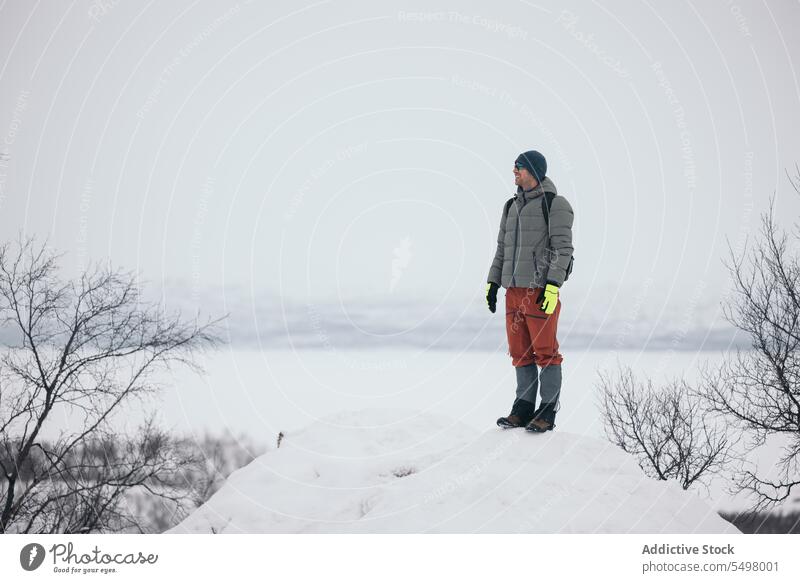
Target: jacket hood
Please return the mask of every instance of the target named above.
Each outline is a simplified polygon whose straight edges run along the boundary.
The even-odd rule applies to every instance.
[[[548,176],[545,177],[533,190],[524,192],[524,197],[528,199],[537,197],[546,192],[550,192],[557,195],[557,190],[555,185]],[[523,188],[518,186],[515,196],[517,198],[523,195]]]

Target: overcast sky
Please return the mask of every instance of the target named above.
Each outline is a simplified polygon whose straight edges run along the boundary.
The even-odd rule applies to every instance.
[[[482,293],[493,253],[503,203],[514,191],[512,165],[519,152],[536,148],[548,157],[550,177],[574,207],[575,272],[563,291],[587,309],[644,286],[652,297],[676,300],[690,288],[715,297],[725,288],[725,238],[739,246],[774,192],[781,219],[794,219],[800,211],[800,198],[791,192],[784,172],[800,161],[799,2],[745,2],[412,2],[158,2],[98,0],[80,1],[0,2],[0,230],[6,240],[21,230],[44,237],[69,254],[71,268],[105,257],[156,282],[169,281],[198,290],[222,284],[275,293],[301,301],[426,298],[436,303],[464,301]]]

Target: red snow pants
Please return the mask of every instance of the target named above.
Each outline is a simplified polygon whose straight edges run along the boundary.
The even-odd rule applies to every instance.
[[[541,367],[553,364],[561,364],[563,357],[558,351],[559,345],[557,338],[557,325],[561,307],[560,297],[553,313],[547,316],[536,301],[543,288],[511,287],[506,289],[505,297],[506,309],[506,328],[510,355],[514,367],[526,366],[535,363]]]

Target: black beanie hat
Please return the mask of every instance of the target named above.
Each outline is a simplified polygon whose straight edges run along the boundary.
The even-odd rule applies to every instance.
[[[545,157],[537,151],[533,150],[521,153],[515,161],[515,165],[519,165],[525,168],[540,182],[545,178],[547,167],[547,163]]]

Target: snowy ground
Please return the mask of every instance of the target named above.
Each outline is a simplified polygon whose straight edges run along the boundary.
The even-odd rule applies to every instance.
[[[286,533],[309,532],[414,533],[419,532],[498,533],[738,533],[697,495],[682,490],[677,483],[647,479],[632,458],[604,441],[564,431],[537,435],[521,430],[488,429],[481,432],[448,417],[406,409],[367,409],[318,418],[305,429],[287,432],[278,447],[231,475],[221,490],[169,533]]]
[[[508,413],[515,394],[515,374],[503,345],[495,351],[395,350],[222,350],[202,360],[208,374],[199,376],[179,367],[160,378],[164,388],[156,403],[133,403],[114,420],[124,429],[134,431],[144,411],[157,410],[163,425],[179,434],[201,436],[206,432],[245,437],[268,448],[274,447],[279,431],[288,435],[314,425],[331,414],[369,409],[410,410],[468,428],[475,436],[496,429],[495,419]],[[590,439],[586,443],[606,443],[597,401],[598,371],[616,372],[618,363],[630,364],[637,374],[647,375],[657,383],[682,375],[689,381],[697,378],[699,364],[719,362],[720,352],[572,350],[565,353],[561,409],[559,413],[557,435],[565,435],[564,440]],[[697,491],[716,510],[741,511],[749,507],[749,500],[729,494],[723,479]],[[779,443],[771,441],[757,457],[763,471],[773,466],[780,452]],[[799,508],[800,500],[791,500],[783,508]],[[52,438],[55,425],[45,429],[43,438]],[[331,446],[336,446],[337,435],[330,434]],[[76,412],[72,421],[81,421]],[[67,416],[60,422],[71,424]]]
[[[223,351],[205,362],[209,375],[201,377],[180,371],[170,381],[159,408],[165,423],[179,431],[229,430],[235,435],[246,434],[258,442],[273,446],[280,431],[287,433],[312,425],[320,418],[342,411],[355,411],[367,408],[412,409],[427,414],[441,415],[479,432],[494,428],[495,418],[508,413],[514,394],[515,374],[503,346],[496,351],[471,351],[467,352],[394,350],[333,351],[315,350]],[[605,440],[597,405],[596,388],[598,370],[616,370],[617,361],[630,364],[637,373],[647,374],[656,381],[681,374],[688,380],[696,379],[698,365],[705,361],[713,363],[719,360],[719,352],[643,351],[568,351],[565,356],[561,409],[558,418],[558,432]],[[719,481],[700,493],[718,510],[738,510],[746,508],[746,501],[730,496]],[[775,463],[778,451],[774,449],[759,459],[765,469]]]

